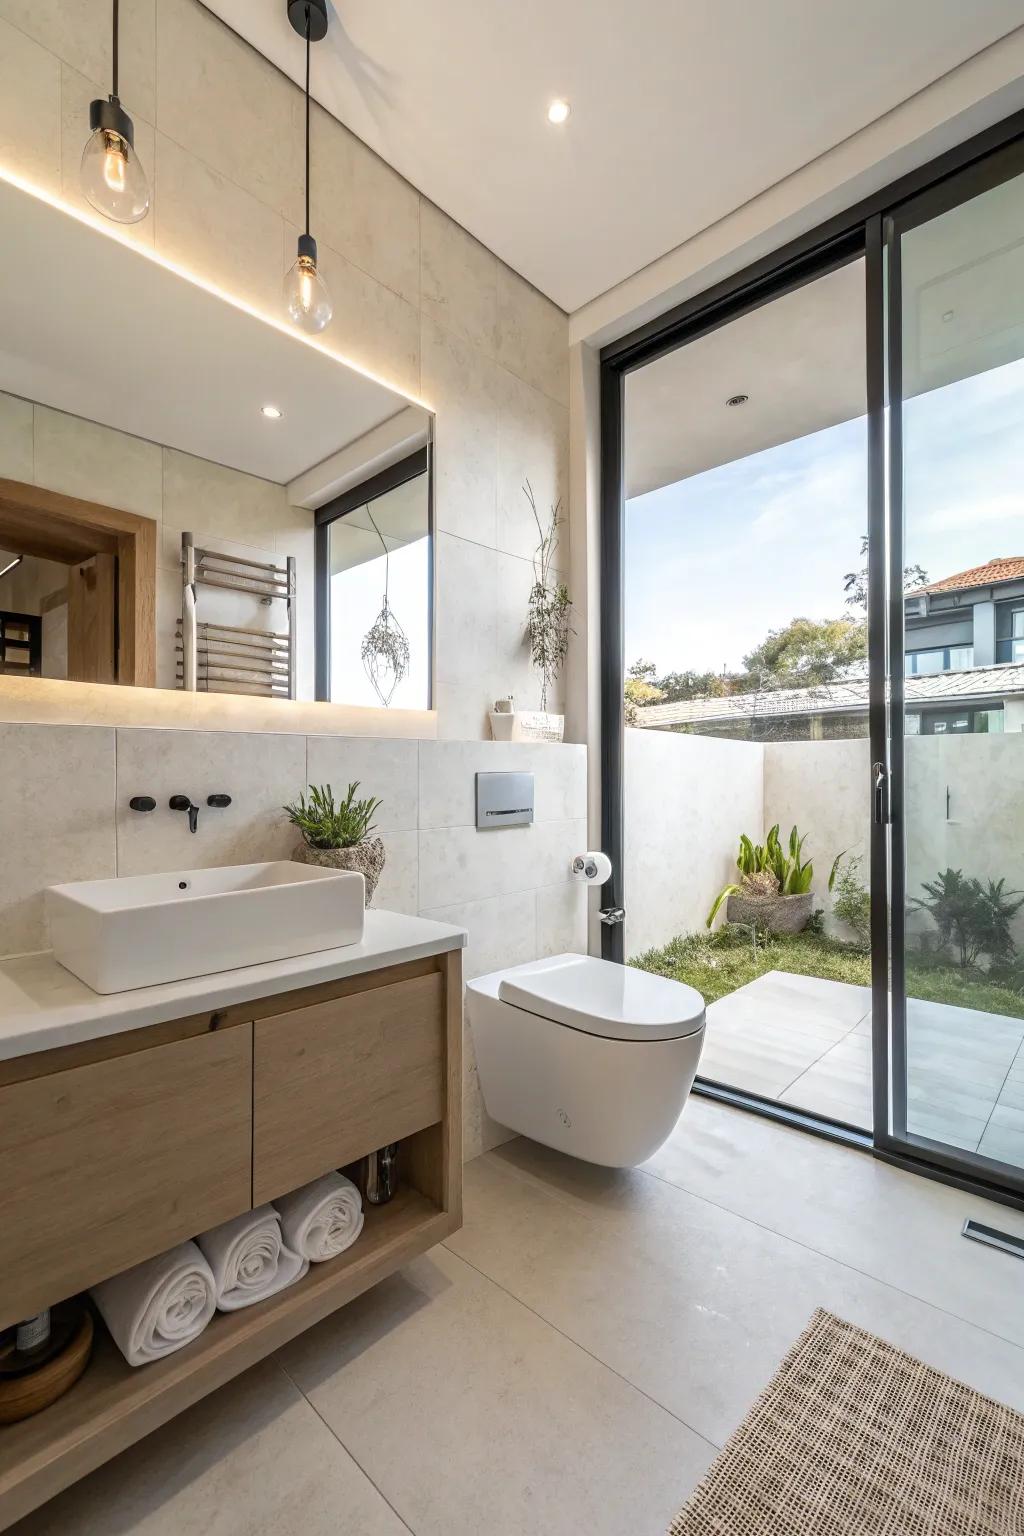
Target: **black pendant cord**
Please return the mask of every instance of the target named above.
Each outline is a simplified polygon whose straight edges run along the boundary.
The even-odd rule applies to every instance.
[[[305,101],[305,232],[308,237],[310,230],[310,66],[311,44],[311,11],[308,3],[306,9],[306,64]]]
[[[111,93],[113,98],[118,98],[119,73],[119,0],[112,0],[112,89]]]

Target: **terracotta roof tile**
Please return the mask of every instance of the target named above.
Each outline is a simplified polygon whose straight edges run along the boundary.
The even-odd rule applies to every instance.
[[[906,595],[911,596],[932,593],[964,591],[1008,581],[1024,579],[1024,556],[996,558],[983,565],[968,569],[916,589]]]

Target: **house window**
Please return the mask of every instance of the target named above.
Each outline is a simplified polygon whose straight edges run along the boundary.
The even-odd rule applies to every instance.
[[[1024,607],[1011,607],[1007,604],[1001,604],[997,607],[996,630],[996,661],[1002,663],[1024,661]]]
[[[907,652],[905,660],[906,675],[911,676],[932,675],[948,671],[959,671],[971,669],[974,663],[974,655],[973,646],[963,646],[943,647]]]
[[[943,710],[908,711],[905,720],[905,735],[931,735],[935,736],[1002,733],[1005,726],[1002,703],[986,708],[975,708],[968,706]]]

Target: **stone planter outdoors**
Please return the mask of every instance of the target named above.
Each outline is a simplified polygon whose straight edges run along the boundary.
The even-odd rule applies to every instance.
[[[293,861],[326,868],[349,871],[363,874],[365,881],[365,905],[370,906],[385,863],[386,854],[383,842],[378,836],[347,848],[327,849],[314,848],[302,841],[296,847],[292,856]]]
[[[730,895],[727,900],[726,919],[731,923],[750,925],[778,934],[796,934],[804,929],[814,909],[814,892],[785,896],[777,894],[762,896]]]

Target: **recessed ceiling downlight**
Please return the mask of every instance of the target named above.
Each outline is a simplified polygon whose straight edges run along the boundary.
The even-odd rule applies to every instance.
[[[748,402],[749,396],[745,393],[737,393],[727,398],[726,405],[730,407],[738,407],[743,405]]]
[[[261,414],[266,418],[272,420],[277,420],[281,419],[282,413],[280,409],[272,404],[266,404],[261,407]]]
[[[557,125],[565,123],[570,115],[571,109],[569,103],[563,99],[555,99],[549,105],[547,111],[548,122]]]

